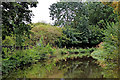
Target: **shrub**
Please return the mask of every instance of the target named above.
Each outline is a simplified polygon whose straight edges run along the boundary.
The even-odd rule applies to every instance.
[[[5,46],[11,46],[15,45],[16,41],[15,42],[15,37],[6,36],[6,39],[2,41],[2,45]]]
[[[118,35],[119,27],[118,29],[119,25],[117,22],[116,24],[112,23],[111,24],[107,24],[106,29],[105,31],[104,29],[104,36],[105,34],[103,45],[102,43],[101,47],[99,47],[96,51],[95,50],[92,54],[93,57],[98,59],[98,61],[102,61],[101,60],[105,63],[107,63],[107,67],[108,65],[110,69],[111,66],[111,68],[115,68],[116,64],[117,66],[118,60],[118,54],[119,56],[118,51],[119,51],[118,48],[119,47],[118,40]]]
[[[53,46],[55,46],[55,42],[58,40],[58,36],[59,38],[62,34],[61,28],[55,27],[57,26],[52,26],[48,24],[42,23],[36,23],[32,25],[33,27],[31,31],[34,33],[32,35],[31,33],[31,38],[30,42],[32,45],[36,45],[34,44],[39,41],[42,35],[43,37],[43,44],[46,45],[49,43],[50,44]]]
[[[104,40],[105,44],[104,45],[104,49],[108,52],[106,60],[107,59],[110,60],[108,59],[114,60],[118,60],[118,46],[119,48],[118,39],[118,32],[120,28],[119,27],[119,23],[113,24],[115,23],[110,23],[112,24],[108,24],[106,30],[104,32],[104,36],[105,34]]]
[[[104,34],[103,33],[104,30],[99,28],[99,26],[89,26],[88,30],[89,29],[88,39],[89,43],[90,46],[94,46],[98,44],[103,41]]]
[[[67,48],[74,47],[79,47],[77,48],[82,47],[83,48],[92,47],[100,43],[103,39],[102,39],[104,35],[101,33],[103,33],[103,29],[101,29],[97,26],[92,26],[88,25],[90,26],[84,31],[83,31],[79,32],[81,31],[77,28],[72,28],[69,26],[67,26],[61,29],[63,29],[63,34],[61,38],[59,38],[59,43],[57,43],[61,45],[58,47],[65,47],[66,45]]]
[[[8,53],[7,48],[3,48],[3,52],[5,53],[4,58],[1,60],[3,61],[2,70],[3,74],[7,74],[13,70],[14,69],[20,68],[24,68],[24,66],[28,64],[32,64],[41,60],[49,59],[49,56],[47,55],[51,55],[54,54],[54,50],[55,51],[48,43],[45,47],[43,44],[42,39],[39,41],[40,42],[38,43],[42,45],[37,45],[31,49],[23,50],[14,50],[14,52],[13,52],[9,50],[9,51]]]

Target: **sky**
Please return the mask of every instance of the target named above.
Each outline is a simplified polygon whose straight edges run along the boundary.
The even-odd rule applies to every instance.
[[[30,8],[30,10],[32,10],[34,15],[36,15],[32,17],[32,22],[34,23],[39,22],[43,22],[52,24],[53,22],[49,16],[50,16],[49,13],[49,8],[51,4],[52,6],[52,4],[57,2],[59,0],[36,0],[40,3],[38,3],[36,8]]]

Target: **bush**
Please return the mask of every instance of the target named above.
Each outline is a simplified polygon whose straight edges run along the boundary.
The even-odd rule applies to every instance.
[[[108,59],[114,60],[118,60],[118,49],[119,45],[118,42],[118,32],[120,28],[119,27],[119,23],[113,24],[115,23],[110,23],[112,24],[108,24],[106,30],[104,32],[105,37],[104,40],[105,44],[104,45],[104,49],[108,52],[106,60],[107,59],[110,60]]]
[[[6,36],[6,39],[2,41],[2,45],[5,46],[14,46],[16,42],[15,39],[15,37]]]
[[[9,49],[9,53],[7,49],[8,48],[3,48],[3,52],[5,53],[4,58],[1,60],[3,61],[2,70],[3,74],[7,74],[13,70],[14,69],[20,68],[24,68],[24,66],[28,64],[32,64],[39,61],[40,60],[44,60],[49,58],[49,55],[55,54],[54,53],[55,50],[48,44],[45,46],[43,44],[42,40],[40,40],[39,43],[40,44],[42,45],[37,45],[31,49],[23,50],[14,50],[14,52],[11,52]]]
[[[89,43],[88,45],[92,46],[96,46],[98,44],[103,41],[104,34],[103,33],[104,30],[99,28],[99,26],[89,26],[88,30],[89,29],[88,39]]]
[[[77,44],[81,43],[81,41],[80,41],[75,37],[80,35],[78,34],[80,33],[76,32],[76,29],[72,28],[71,29],[68,25],[67,27],[63,27],[62,30],[63,31],[62,35],[59,39],[58,44],[59,47],[61,48],[66,46],[68,48],[73,46],[73,47]]]
[[[104,29],[104,35],[105,35],[104,39],[104,43],[100,46],[102,47],[99,47],[96,51],[95,50],[92,54],[93,57],[98,59],[98,61],[102,61],[101,60],[105,63],[108,64],[106,65],[110,67],[108,68],[112,67],[110,68],[115,68],[116,64],[117,66],[118,60],[118,54],[119,56],[118,51],[119,51],[118,48],[120,45],[118,43],[118,35],[119,27],[118,29],[119,25],[117,22],[116,24],[112,23],[111,24],[107,24],[106,29],[105,31]]]
[[[55,46],[55,44],[58,39],[58,36],[59,38],[62,34],[61,28],[55,27],[57,26],[52,26],[48,24],[42,23],[36,23],[32,25],[33,27],[31,31],[34,33],[32,35],[31,33],[31,38],[30,43],[31,45],[35,45],[35,43],[39,41],[42,35],[43,37],[43,44],[46,45],[49,43],[50,44],[53,46]]]
[[[104,40],[102,39],[104,35],[101,33],[103,33],[103,29],[101,29],[97,26],[90,26],[90,24],[86,31],[81,31],[81,32],[76,28],[77,29],[73,28],[69,27],[71,26],[67,26],[61,29],[63,29],[63,34],[61,38],[59,38],[59,44],[58,42],[60,48],[61,47],[65,47],[66,45],[67,48],[74,47],[79,47],[77,48],[82,47],[83,48],[92,47],[98,44],[102,41]]]

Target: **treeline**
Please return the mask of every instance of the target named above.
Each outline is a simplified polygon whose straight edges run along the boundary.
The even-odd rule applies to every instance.
[[[107,24],[114,23],[118,22],[117,16],[118,15],[113,12],[114,9],[113,8],[103,4],[104,3],[92,2],[85,3],[79,2],[70,2],[62,3],[64,2],[59,2],[51,5],[49,9],[50,9],[50,18],[51,16],[52,20],[55,20],[55,24],[53,25],[65,27],[61,30],[63,30],[63,34],[66,36],[63,36],[60,38],[59,47],[63,47],[65,46],[69,48],[73,46],[74,47],[81,47],[85,48],[88,47],[92,47],[98,44],[103,41],[104,34],[102,34],[103,32],[106,28]]]

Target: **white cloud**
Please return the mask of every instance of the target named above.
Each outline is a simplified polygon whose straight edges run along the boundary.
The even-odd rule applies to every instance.
[[[59,0],[38,0],[39,3],[38,3],[36,8],[30,8],[30,10],[32,10],[34,15],[35,15],[32,19],[33,24],[34,23],[39,22],[43,21],[41,22],[52,23],[53,22],[49,16],[49,9],[48,9],[52,3],[55,3]]]

